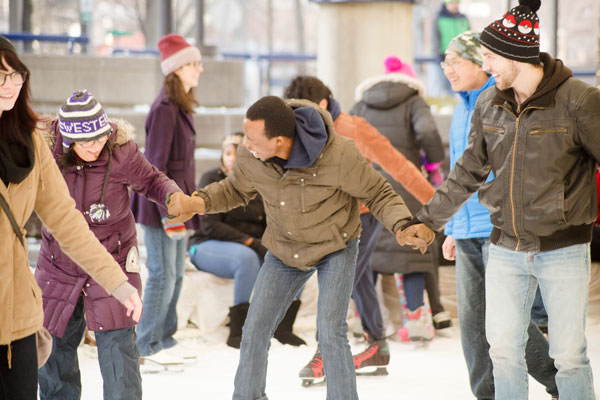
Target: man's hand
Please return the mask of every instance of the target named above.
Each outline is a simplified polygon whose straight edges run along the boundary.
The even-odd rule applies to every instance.
[[[126,316],[131,317],[136,323],[139,322],[142,312],[142,302],[137,291],[135,291],[123,304],[127,310]]]
[[[419,224],[411,225],[404,229],[400,229],[396,234],[397,242],[401,245],[410,245],[414,249],[419,249],[423,255],[426,251],[428,246],[432,243],[435,238],[435,232],[424,224],[420,223]]]
[[[447,236],[442,246],[442,250],[444,258],[448,260],[455,260],[455,241],[453,237],[451,236]]]
[[[175,224],[182,223],[190,219],[196,214],[204,214],[205,210],[205,204],[203,199],[198,196],[189,196],[179,192],[171,193],[167,206],[169,217],[166,221],[169,224]]]

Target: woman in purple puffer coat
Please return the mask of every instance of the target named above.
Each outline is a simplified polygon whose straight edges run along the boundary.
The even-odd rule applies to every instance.
[[[115,123],[109,122],[101,106],[92,95],[84,90],[75,92],[60,109],[59,119],[51,124],[47,132],[47,139],[76,205],[88,222],[90,229],[119,264],[128,277],[129,283],[141,292],[135,222],[130,206],[128,188],[165,207],[170,196],[181,191],[176,184],[147,161],[132,139],[132,128],[123,121]],[[37,281],[43,292],[44,325],[53,336],[54,342],[50,359],[39,371],[40,399],[60,398],[79,399],[82,392],[77,356],[77,349],[86,328],[95,332],[100,367],[104,383],[104,399],[142,399],[141,378],[139,370],[139,354],[136,345],[135,321],[126,315],[126,311],[115,298],[110,296],[63,252],[50,232],[44,227],[42,245],[35,275]]]

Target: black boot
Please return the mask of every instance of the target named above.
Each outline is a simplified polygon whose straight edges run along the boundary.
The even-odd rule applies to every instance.
[[[301,304],[301,301],[296,299],[292,302],[285,315],[275,332],[274,336],[277,340],[283,344],[289,344],[295,346],[306,345],[306,342],[292,332],[292,327],[297,315],[299,308]]]
[[[228,346],[239,349],[242,337],[242,329],[248,313],[249,303],[242,303],[230,308],[229,316],[230,318],[230,333],[226,343]]]

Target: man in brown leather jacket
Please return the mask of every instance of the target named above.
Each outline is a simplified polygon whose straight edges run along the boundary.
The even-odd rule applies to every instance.
[[[191,197],[168,209],[176,221],[188,218],[194,213],[207,213],[223,212],[245,204],[258,193],[263,198],[268,224],[261,241],[268,250],[254,287],[252,300],[243,330],[240,359],[235,381],[234,400],[267,400],[265,392],[268,349],[273,332],[296,294],[313,273],[317,272],[319,284],[318,319],[319,340],[327,378],[328,399],[358,400],[353,360],[347,338],[346,316],[354,279],[360,232],[360,203],[365,204],[382,224],[393,233],[399,232],[401,226],[409,222],[411,216],[402,199],[384,178],[370,166],[351,140],[336,134],[330,114],[308,100],[283,100],[272,95],[259,100],[247,110],[244,126],[244,146],[239,147],[233,172],[226,178],[196,191]]]
[[[531,306],[538,284],[549,316],[550,353],[558,370],[556,381],[561,399],[592,400],[594,396],[592,373],[586,350],[585,327],[590,271],[589,244],[597,210],[594,170],[600,156],[600,91],[572,77],[571,71],[559,60],[539,51],[539,25],[536,13],[540,1],[521,0],[521,4],[485,28],[480,37],[484,61],[483,68],[495,77],[496,85],[481,94],[473,115],[469,145],[447,180],[399,236],[400,240],[413,245],[424,245],[433,230],[439,230],[470,196],[478,190],[481,202],[489,209],[493,226],[486,276],[486,330],[493,367],[496,399],[527,399],[527,376],[524,355]],[[494,180],[485,183],[490,172],[494,173]]]

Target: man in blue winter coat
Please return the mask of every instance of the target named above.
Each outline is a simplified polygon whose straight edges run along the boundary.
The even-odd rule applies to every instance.
[[[494,386],[491,361],[485,331],[485,273],[489,244],[489,236],[492,230],[489,211],[479,201],[476,192],[458,211],[446,225],[445,230],[447,237],[443,247],[444,258],[455,260],[458,314],[462,346],[469,374],[471,389],[477,400],[494,399]],[[450,169],[454,166],[463,153],[468,144],[472,116],[478,98],[483,91],[494,86],[496,80],[482,69],[483,61],[478,34],[467,30],[453,39],[447,47],[442,65],[444,72],[454,91],[460,95],[461,100],[454,110],[450,130]],[[529,338],[526,349],[526,357],[528,372],[547,388],[548,393],[557,398],[558,392],[555,381],[556,369],[553,361],[548,354],[548,342],[536,325],[530,322],[528,330]],[[488,182],[494,178],[490,175]]]

